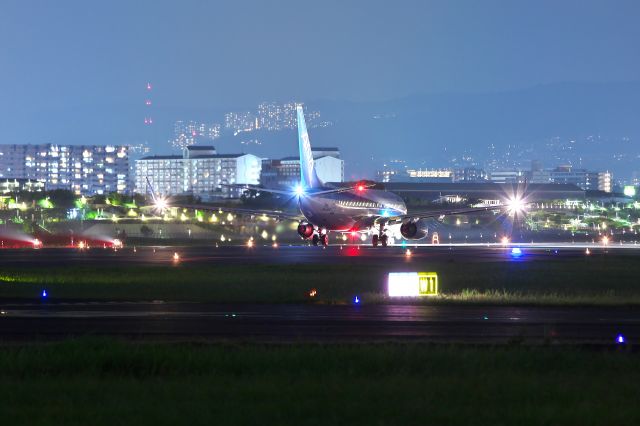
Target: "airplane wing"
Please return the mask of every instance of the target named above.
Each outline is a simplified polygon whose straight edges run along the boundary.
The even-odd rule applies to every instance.
[[[376,185],[368,182],[367,184],[359,184],[354,187],[348,187],[334,188],[323,190],[309,190],[299,195],[303,195],[307,197],[311,197],[315,196],[353,191],[361,191]],[[224,184],[223,186],[247,189],[259,192],[265,192],[291,196],[298,195],[295,190],[285,190],[264,188],[253,185],[243,185],[239,184],[233,185]]]
[[[192,204],[170,203],[160,209],[173,208],[181,208],[193,210],[198,210],[215,212],[236,213],[234,214],[257,216],[264,216],[282,220],[293,220],[302,219],[301,215],[278,210],[255,209],[236,207],[219,206],[204,204]],[[150,206],[148,207],[159,208],[156,206]]]
[[[477,207],[442,210],[420,211],[412,212],[402,216],[395,216],[389,219],[388,223],[401,222],[409,220],[413,220],[433,218],[439,218],[441,217],[465,214],[469,214],[501,210],[511,208],[507,205],[497,205],[493,206]]]

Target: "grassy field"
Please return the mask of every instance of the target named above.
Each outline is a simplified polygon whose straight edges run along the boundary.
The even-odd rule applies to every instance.
[[[293,424],[298,425],[355,424],[537,425],[560,424],[598,425],[639,424],[640,368],[637,355],[629,352],[594,352],[576,349],[503,347],[492,348],[416,345],[312,345],[304,346],[160,344],[138,344],[99,340],[83,340],[44,345],[0,348],[0,411],[5,424],[149,425],[172,424]]]
[[[50,268],[20,267],[5,268],[0,273],[0,298],[37,299],[45,288],[50,299],[79,298],[118,300],[161,300],[276,303],[310,302],[315,303],[348,303],[357,293],[365,303],[391,303],[385,296],[387,267],[383,264],[377,266],[347,265],[324,266],[306,265],[215,265],[182,263],[175,266],[158,266],[70,268],[66,267]],[[638,283],[640,264],[637,257],[620,255],[603,255],[588,257],[562,258],[547,257],[544,261],[518,262],[472,262],[444,260],[422,264],[415,262],[410,265],[411,270],[438,271],[442,296],[414,303],[511,303],[534,304],[617,304],[640,305],[640,287]],[[307,295],[311,289],[317,289],[317,296],[312,299]]]

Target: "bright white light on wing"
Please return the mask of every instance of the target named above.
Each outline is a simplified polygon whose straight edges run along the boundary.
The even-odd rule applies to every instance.
[[[294,190],[295,194],[300,197],[301,195],[302,197],[305,193],[305,191],[304,189],[301,185],[297,185]]]
[[[526,205],[522,199],[523,198],[517,197],[511,197],[507,202],[507,206],[508,210],[511,215],[515,215],[519,214],[524,213],[526,209]]]

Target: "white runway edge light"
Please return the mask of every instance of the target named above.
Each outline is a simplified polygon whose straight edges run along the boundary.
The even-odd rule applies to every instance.
[[[409,297],[434,296],[438,295],[438,280],[437,273],[433,272],[393,272],[388,274],[388,297]]]

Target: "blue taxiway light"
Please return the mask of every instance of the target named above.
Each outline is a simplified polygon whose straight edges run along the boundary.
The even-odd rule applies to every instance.
[[[353,300],[353,303],[356,304],[360,304],[360,298],[357,296],[355,296]]]
[[[44,298],[48,297],[47,296],[47,292],[45,288],[42,292],[41,296]]]
[[[616,338],[616,342],[619,344],[624,344],[626,343],[626,339],[623,334],[618,334]]]
[[[511,256],[515,258],[517,258],[521,257],[523,253],[522,250],[518,247],[513,247],[511,251]]]

